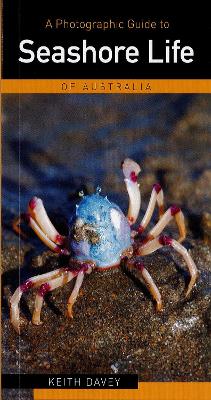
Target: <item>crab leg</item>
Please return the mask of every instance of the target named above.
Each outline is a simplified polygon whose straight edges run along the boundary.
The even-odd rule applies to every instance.
[[[65,238],[65,237],[59,234],[50,220],[44,207],[43,203],[41,199],[36,197],[33,197],[30,201],[28,207],[28,212],[39,226],[44,233],[49,239],[55,243],[60,245],[64,244]]]
[[[169,222],[174,218],[179,231],[179,235],[178,242],[182,242],[185,238],[186,236],[186,232],[185,221],[184,216],[180,208],[174,205],[168,209],[160,219],[156,225],[150,230],[146,238],[146,242],[155,238],[160,234]]]
[[[156,285],[148,271],[145,267],[144,264],[138,261],[134,262],[131,260],[127,260],[125,264],[126,268],[127,268],[132,271],[135,275],[141,282],[145,284],[153,298],[156,302],[156,307],[157,311],[162,311],[162,304],[161,295]]]
[[[122,168],[125,179],[124,179],[128,193],[129,197],[129,207],[128,211],[127,218],[131,226],[135,223],[139,213],[141,202],[141,196],[139,188],[139,184],[137,182],[137,178],[139,173],[141,169],[139,165],[131,159],[127,158],[122,164]]]
[[[48,292],[53,290],[59,287],[64,285],[72,280],[77,274],[77,272],[72,272],[67,269],[62,275],[57,278],[51,280],[41,285],[36,296],[35,302],[35,306],[32,319],[32,323],[36,325],[37,325],[41,324],[40,317],[42,307],[45,294]]]
[[[189,270],[190,276],[191,277],[186,294],[186,298],[188,296],[197,280],[198,275],[198,271],[196,266],[193,260],[185,247],[175,240],[169,237],[163,235],[155,239],[138,248],[138,254],[142,256],[152,253],[158,249],[162,248],[164,246],[169,246],[176,250],[183,258],[186,263]]]
[[[68,300],[67,309],[68,316],[71,318],[73,318],[73,316],[72,309],[74,304],[76,300],[81,286],[83,282],[84,276],[84,271],[80,271],[77,276],[74,288]]]
[[[19,325],[19,304],[22,294],[32,288],[38,287],[45,282],[60,275],[65,270],[62,268],[59,269],[55,270],[44,274],[35,276],[27,280],[16,289],[13,295],[10,300],[10,306],[11,304],[10,312],[10,316],[11,322],[18,334],[20,330]]]
[[[33,230],[44,244],[50,248],[53,251],[60,254],[65,255],[69,255],[70,253],[68,250],[59,246],[50,239],[42,230],[30,214],[26,214],[26,213],[21,215],[21,219],[25,220],[28,224]]]
[[[161,217],[163,215],[164,211],[164,198],[163,191],[160,185],[161,184],[156,183],[153,187],[149,203],[146,211],[141,223],[138,228],[138,232],[141,233],[145,230],[151,219],[155,208],[157,202],[159,209],[159,217]]]

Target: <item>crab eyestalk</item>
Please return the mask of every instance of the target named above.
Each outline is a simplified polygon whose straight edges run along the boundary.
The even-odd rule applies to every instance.
[[[139,165],[131,159],[128,158],[124,160],[122,164],[122,168],[125,179],[124,179],[128,193],[129,197],[129,206],[128,211],[127,218],[131,226],[132,225],[136,222],[139,213],[141,202],[141,196],[138,181],[137,183],[138,174],[140,173],[141,169]]]

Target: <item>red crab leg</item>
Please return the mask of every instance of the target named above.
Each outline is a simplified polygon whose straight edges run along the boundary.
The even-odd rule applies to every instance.
[[[140,166],[135,162],[127,157],[122,164],[122,168],[125,179],[124,179],[128,193],[129,197],[129,207],[127,217],[130,224],[131,226],[135,223],[139,213],[141,202],[141,197],[139,188],[139,184],[137,182],[138,175],[141,170]]]
[[[28,211],[32,217],[37,223],[46,236],[52,241],[57,244],[60,245],[64,244],[65,238],[65,237],[59,234],[50,220],[44,207],[43,203],[41,199],[36,197],[34,197],[29,201]]]
[[[36,325],[37,325],[41,324],[40,317],[42,307],[45,294],[48,292],[53,290],[59,287],[64,285],[72,280],[78,273],[76,272],[72,272],[67,269],[62,275],[45,283],[43,283],[40,287],[36,296],[35,302],[35,306],[32,319],[32,323]]]
[[[53,251],[60,254],[65,255],[69,255],[70,253],[67,249],[63,248],[62,248],[56,244],[50,239],[45,234],[39,226],[35,221],[30,215],[31,214],[22,214],[22,220],[23,218],[34,231],[43,243],[47,246]]]
[[[80,271],[77,276],[74,288],[68,300],[67,309],[68,316],[71,318],[73,318],[73,315],[72,310],[73,306],[76,300],[81,286],[83,282],[84,276],[84,272],[82,271]]]
[[[186,236],[186,232],[185,221],[184,216],[180,208],[174,205],[168,209],[160,219],[156,225],[150,230],[146,238],[146,242],[155,238],[160,234],[169,222],[174,218],[179,231],[179,235],[178,242],[182,242],[185,238]]]
[[[67,313],[70,318],[73,318],[72,308],[76,300],[81,286],[84,278],[84,274],[90,274],[95,267],[96,269],[96,263],[90,260],[79,261],[81,260],[70,259],[69,262],[69,267],[72,272],[77,271],[77,276],[74,288],[68,300],[67,307]]]
[[[142,246],[140,246],[138,250],[138,254],[142,256],[152,253],[158,249],[162,248],[164,246],[169,246],[176,250],[183,258],[186,263],[189,270],[190,276],[191,277],[186,294],[186,298],[188,296],[197,280],[198,275],[198,271],[196,266],[193,260],[185,247],[175,240],[169,237],[163,235],[159,237],[158,237]]]
[[[156,302],[156,307],[157,311],[162,311],[162,304],[161,295],[156,285],[148,271],[142,262],[132,261],[134,260],[128,259],[130,260],[126,260],[125,265],[129,270],[131,270],[140,281],[145,284],[153,298]]]
[[[32,288],[40,286],[40,285],[54,277],[56,277],[62,273],[65,269],[61,268],[44,274],[35,276],[29,279],[19,286],[15,291],[10,300],[10,306],[11,304],[10,312],[10,316],[11,322],[17,332],[20,333],[20,329],[19,324],[20,324],[19,317],[19,304],[22,294]]]
[[[153,187],[149,203],[147,209],[143,218],[138,228],[138,232],[141,233],[145,230],[150,221],[155,208],[157,202],[159,209],[159,217],[161,217],[163,215],[164,211],[164,198],[163,191],[160,185],[161,184],[156,183]]]

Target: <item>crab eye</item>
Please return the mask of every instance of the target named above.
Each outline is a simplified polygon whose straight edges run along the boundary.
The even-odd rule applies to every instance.
[[[118,231],[120,230],[121,218],[121,216],[119,212],[115,209],[111,209],[110,213],[111,221],[115,229]]]

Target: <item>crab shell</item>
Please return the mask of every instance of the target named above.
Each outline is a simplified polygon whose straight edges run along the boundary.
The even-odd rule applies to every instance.
[[[132,245],[130,226],[127,219],[121,210],[116,204],[109,201],[107,197],[103,197],[98,193],[90,195],[84,196],[80,203],[76,207],[76,220],[72,227],[70,238],[70,246],[75,258],[81,261],[90,260],[96,263],[96,266],[100,268],[104,268],[120,264],[121,255]]]

